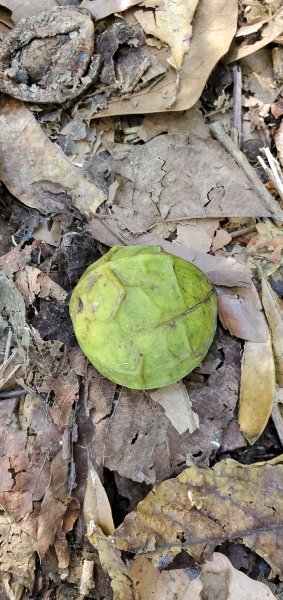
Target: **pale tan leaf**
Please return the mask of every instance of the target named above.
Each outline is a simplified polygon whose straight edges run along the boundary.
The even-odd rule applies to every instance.
[[[271,341],[270,335],[266,343],[246,342],[242,363],[239,416],[239,424],[242,432],[251,445],[254,443],[264,430],[266,426],[272,410],[275,388],[275,367]]]
[[[188,430],[192,434],[199,426],[199,417],[192,409],[192,405],[186,388],[182,381],[154,391],[150,391],[149,394],[152,399],[163,407],[166,415],[180,435]]]
[[[205,252],[209,252],[215,232],[219,224],[219,219],[207,219],[192,219],[186,222],[177,224],[177,233],[176,242],[185,247],[192,248]]]
[[[134,6],[140,3],[140,0],[109,0],[105,1],[97,0],[83,0],[80,5],[80,6],[89,10],[91,14],[96,20],[104,18],[114,13],[122,12],[133,6]]]
[[[277,150],[279,160],[281,164],[282,167],[283,165],[283,121],[278,129],[274,139],[275,139],[275,142]]]
[[[28,206],[38,209],[41,213],[46,214],[59,211],[73,203],[75,207],[87,216],[95,213],[97,208],[105,199],[103,192],[92,182],[85,177],[78,168],[72,164],[57,144],[52,143],[43,131],[30,110],[21,102],[8,97],[2,97],[0,107],[0,149],[2,153],[2,159],[0,169],[0,178],[15,197]]]
[[[58,6],[56,0],[1,0],[1,5],[7,7],[12,13],[12,19],[15,24],[21,20],[38,14],[46,9],[50,9],[54,7]]]
[[[264,275],[262,277],[262,302],[271,331],[272,342],[275,361],[276,375],[276,379],[279,386],[283,387],[283,305],[282,301],[272,289]]]
[[[171,55],[167,60],[176,70],[180,70],[183,63],[184,55],[189,52],[191,35],[192,35],[192,20],[199,0],[192,0],[188,3],[187,0],[164,0],[160,6],[153,11],[139,11],[135,12],[135,17],[142,27],[146,34],[154,36],[170,45]]]
[[[225,555],[215,552],[210,560],[202,565],[200,577],[203,585],[203,592],[202,597],[208,600],[213,600],[217,597],[227,600],[276,600],[275,596],[267,586],[260,582],[252,579],[242,572],[234,568],[230,561]]]
[[[283,27],[283,8],[275,13],[271,18],[269,22],[263,27],[262,32],[261,39],[251,44],[247,44],[246,41],[242,46],[233,48],[228,54],[226,62],[229,63],[240,59],[250,54],[255,52],[269,44],[282,33]]]
[[[217,230],[216,234],[213,240],[212,247],[212,251],[215,252],[229,243],[232,239],[231,235],[224,229],[220,228],[222,229]]]
[[[219,318],[224,328],[237,337],[253,342],[266,342],[268,338],[268,327],[262,310],[262,306],[256,289],[252,280],[249,288],[238,287],[236,288],[229,288],[217,287],[217,301]]]
[[[84,499],[83,512],[86,525],[89,530],[99,527],[105,535],[109,535],[113,533],[115,528],[114,527],[111,509],[107,495],[99,477],[89,458],[88,463],[88,469],[86,490]]]

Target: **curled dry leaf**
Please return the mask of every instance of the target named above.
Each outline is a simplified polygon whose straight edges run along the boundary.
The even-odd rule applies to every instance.
[[[189,51],[192,32],[192,20],[199,0],[193,0],[188,3],[187,0],[164,0],[154,11],[148,10],[145,11],[141,10],[134,13],[135,17],[142,27],[146,34],[156,37],[170,46],[171,56],[167,59],[170,65],[174,67],[178,72],[181,69],[184,57]]]
[[[0,168],[0,177],[12,194],[27,206],[38,209],[42,214],[48,214],[69,208],[73,205],[84,214],[90,216],[105,199],[103,192],[84,176],[79,169],[71,163],[57,144],[53,144],[44,133],[33,115],[24,104],[19,101],[4,96],[0,102],[0,147],[2,154],[2,160]]]
[[[107,495],[98,474],[94,468],[90,458],[88,460],[88,466],[87,481],[83,509],[84,519],[87,527],[88,535],[91,541],[91,535],[98,527],[106,535],[111,535],[114,531],[114,526],[111,509]]]
[[[265,429],[272,410],[275,388],[275,366],[270,335],[267,342],[263,343],[246,342],[242,362],[239,416],[239,424],[242,432],[251,445],[254,443]]]
[[[276,374],[276,380],[279,386],[283,388],[283,305],[282,301],[271,287],[268,282],[267,278],[262,274],[262,301],[265,313],[270,327],[272,339],[272,344],[274,353]]]
[[[53,9],[44,11],[37,15],[21,22],[6,35],[0,46],[0,90],[13,97],[26,102],[43,103],[62,103],[71,98],[75,98],[97,80],[101,63],[100,55],[94,53],[94,26],[90,15],[84,10],[74,7],[57,7]]]
[[[259,50],[269,44],[282,33],[283,27],[283,8],[280,8],[271,18],[267,24],[264,20],[262,24],[263,25],[260,39],[257,41],[247,45],[246,41],[239,47],[232,49],[228,54],[225,61],[229,63],[240,59]]]
[[[283,455],[272,461],[245,466],[229,459],[217,463],[213,469],[201,469],[195,466],[185,469],[177,478],[166,481],[155,487],[138,506],[136,511],[129,514],[113,536],[115,544],[118,549],[134,553],[151,553],[157,566],[165,561],[170,562],[170,558],[185,549],[198,563],[208,557],[221,542],[236,540],[254,551],[270,564],[274,573],[282,576],[283,566],[283,542],[281,532],[283,513],[283,502],[280,490],[282,485]]]

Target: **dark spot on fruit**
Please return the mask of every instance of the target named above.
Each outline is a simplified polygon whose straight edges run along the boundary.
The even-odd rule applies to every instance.
[[[83,311],[83,302],[80,296],[77,301],[77,312],[80,313]]]

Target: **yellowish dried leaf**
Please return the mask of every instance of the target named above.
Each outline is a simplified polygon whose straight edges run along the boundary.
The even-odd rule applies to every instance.
[[[243,465],[229,459],[217,463],[213,469],[204,469],[193,466],[184,470],[177,478],[166,481],[155,487],[142,502],[138,504],[136,511],[128,514],[123,523],[115,532],[113,538],[118,549],[132,552],[147,553],[154,558],[156,565],[169,563],[173,556],[184,549],[199,563],[223,542],[236,540],[254,551],[268,562],[276,574],[283,575],[283,538],[281,533],[283,522],[283,500],[282,493],[283,455],[271,461],[249,465]]]
[[[192,433],[199,428],[199,418],[192,408],[192,404],[183,381],[149,392],[150,397],[156,402],[160,404],[163,408],[167,417],[181,436],[187,430]]]
[[[165,0],[153,11],[144,11],[142,10],[135,12],[135,16],[142,27],[146,34],[154,36],[168,44],[171,50],[171,55],[167,60],[176,70],[180,70],[182,66],[185,54],[189,52],[191,36],[192,36],[192,20],[199,0],[192,0],[189,2],[186,0]]]
[[[154,567],[151,561],[147,558],[143,556],[138,556],[133,562],[130,569],[130,573],[136,580],[135,588],[136,597],[140,600],[183,600],[187,599],[192,600],[201,600],[201,596],[202,584],[199,577],[190,580],[188,573],[186,569],[170,570],[165,570],[161,571]]]
[[[262,275],[262,302],[266,315],[271,331],[273,349],[274,353],[276,374],[276,380],[280,387],[283,387],[283,305],[282,301],[273,290],[269,284],[267,278]]]
[[[83,508],[84,517],[88,532],[94,530],[99,527],[105,535],[109,535],[113,533],[115,528],[114,527],[111,508],[109,502],[106,492],[97,473],[89,458],[88,465],[87,483]]]
[[[266,427],[272,409],[275,390],[275,366],[271,340],[270,335],[266,343],[246,342],[242,362],[240,401],[239,416],[238,418],[241,431],[251,445],[253,444]]]

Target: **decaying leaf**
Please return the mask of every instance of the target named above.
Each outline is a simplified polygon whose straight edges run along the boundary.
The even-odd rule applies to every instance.
[[[46,10],[28,19],[21,21],[5,37],[0,46],[0,90],[13,97],[26,102],[47,103],[62,103],[71,98],[75,98],[97,80],[101,63],[101,57],[94,52],[94,26],[89,14],[77,7],[68,6],[64,7],[57,7],[53,9]]]
[[[204,219],[190,219],[189,221],[180,223],[177,226],[177,233],[176,242],[185,247],[198,250],[208,253],[211,248],[213,237],[217,228],[219,225],[219,219]]]
[[[262,274],[262,301],[265,313],[271,330],[272,344],[274,353],[276,374],[276,380],[279,386],[283,387],[283,305],[282,301],[273,290],[269,284],[267,278]]]
[[[189,52],[185,55],[183,64],[180,74],[180,83],[176,100],[171,110],[177,111],[186,110],[195,104],[199,98],[211,71],[219,60],[228,50],[236,30],[237,23],[238,5],[237,0],[214,0],[213,4],[210,0],[199,0],[193,21],[193,30]],[[159,82],[147,89],[142,88],[133,94],[130,103],[127,99],[115,98],[111,99],[106,110],[101,111],[99,116],[122,114],[136,114],[162,112],[168,112],[168,105],[174,96],[176,89],[176,71],[167,67],[170,50],[147,46],[147,50],[150,56],[156,57],[167,72],[165,77]],[[127,15],[127,21],[136,28],[137,22],[133,16]]]
[[[24,104],[11,98],[3,97],[0,103],[0,148],[2,152],[2,160],[0,170],[0,178],[11,192],[15,196],[28,206],[38,209],[42,214],[48,214],[62,210],[73,205],[84,214],[89,215],[95,212],[97,208],[104,200],[104,194],[95,184],[87,179],[68,159],[57,144],[53,144],[47,137],[33,115]]]
[[[16,287],[25,298],[29,299],[30,302],[33,302],[36,296],[43,298],[50,297],[48,298],[53,298],[60,303],[64,303],[68,293],[56,283],[46,274],[41,272],[40,269],[26,265],[26,267],[16,272],[15,277],[15,283]]]
[[[171,56],[167,59],[170,65],[174,67],[178,72],[181,69],[184,57],[189,51],[192,32],[192,20],[199,0],[193,0],[189,3],[185,0],[165,0],[153,11],[138,11],[134,13],[135,17],[142,27],[146,34],[156,37],[170,46]]]
[[[165,570],[161,571],[154,567],[151,561],[147,558],[143,556],[137,556],[131,565],[130,572],[135,581],[134,590],[140,600],[159,600],[163,599],[170,600],[201,600],[201,591],[203,587],[200,578],[198,577],[191,580],[186,569],[170,570]]]
[[[192,434],[199,426],[199,419],[197,414],[192,409],[192,405],[186,388],[183,382],[178,382],[169,386],[166,386],[155,391],[150,391],[149,394],[152,399],[163,407],[166,415],[180,435],[187,430]]]
[[[275,390],[275,366],[270,335],[269,335],[267,342],[263,343],[246,342],[243,356],[241,376],[239,419],[240,429],[250,444],[254,443],[266,427],[272,409]]]
[[[126,229],[135,235],[149,230],[154,225],[163,221],[177,221],[191,218],[229,216],[267,216],[268,212],[258,196],[253,192],[246,176],[227,152],[215,140],[199,138],[193,135],[160,135],[143,145],[131,146],[118,145],[112,148],[112,155],[93,167],[93,172],[103,174],[106,179],[111,174],[118,184],[114,200],[111,201],[112,212],[121,229]]]
[[[91,532],[99,527],[105,535],[109,535],[113,534],[115,528],[114,527],[113,519],[111,509],[107,495],[98,474],[94,468],[90,458],[89,457],[88,462],[87,482],[84,500],[83,510],[84,518],[88,530],[88,534],[91,538]]]
[[[278,156],[278,157],[282,167],[283,165],[283,124],[281,123],[280,127],[279,127],[275,136],[275,140]]]
[[[25,588],[32,591],[34,582],[35,558],[35,540],[33,536],[28,533],[22,525],[11,521],[7,514],[0,515],[0,536],[1,540],[0,553],[0,560],[1,564],[0,573],[0,584],[8,594],[8,598],[14,597],[8,592],[14,592],[15,597],[20,598]],[[17,597],[16,591],[21,592]]]
[[[138,506],[136,511],[129,514],[113,536],[117,549],[135,553],[152,553],[156,565],[168,563],[180,550],[185,550],[198,562],[209,556],[221,542],[237,540],[258,554],[271,565],[273,572],[282,576],[282,537],[281,533],[283,502],[280,491],[282,479],[282,455],[273,461],[245,466],[229,459],[217,463],[213,469],[201,469],[195,466],[185,469],[177,478],[166,481],[154,488]]]
[[[283,10],[282,8],[277,11],[272,16],[268,22],[263,21],[262,26],[261,39],[250,44],[246,44],[246,41],[239,47],[234,48],[228,53],[227,58],[227,62],[230,62],[238,60],[250,54],[255,52],[269,44],[279,35],[282,33],[283,27]]]

